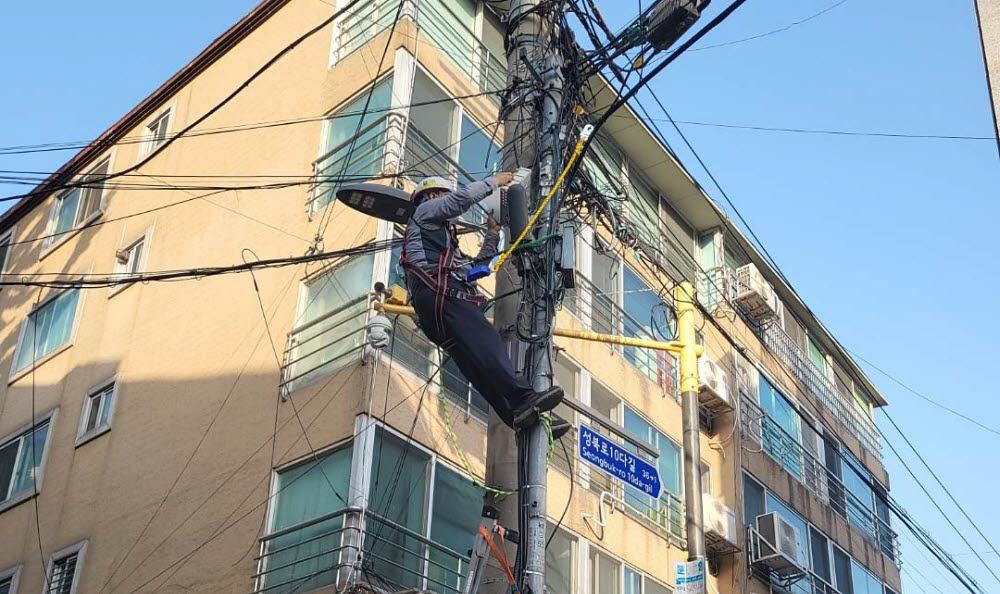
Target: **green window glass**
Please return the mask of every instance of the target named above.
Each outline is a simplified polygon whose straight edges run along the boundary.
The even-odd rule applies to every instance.
[[[760,405],[766,416],[762,421],[762,437],[765,451],[784,466],[792,474],[797,478],[801,478],[799,417],[798,413],[788,400],[760,373],[759,380],[759,399]]]
[[[364,109],[368,95],[368,88],[356,98],[335,111],[327,120],[324,156],[319,161],[316,168],[319,183],[311,207],[312,211],[320,210],[334,200],[339,178],[343,176],[350,180],[377,176],[381,171],[384,151],[387,111],[391,104],[392,80],[391,75],[372,90],[367,113]],[[356,142],[351,143],[357,133]]]
[[[295,527],[300,527],[268,541],[265,546],[262,585],[270,593],[286,594],[311,590],[333,584],[344,517],[339,516],[323,520],[317,520],[345,507],[350,479],[352,448],[348,446],[329,453],[316,462],[311,460],[278,473],[271,526],[271,533]]]
[[[71,338],[77,313],[79,297],[79,289],[65,290],[57,296],[45,302],[32,312],[25,321],[15,359],[15,373],[25,370],[38,360],[69,342]]]
[[[461,71],[470,77],[474,77],[474,57],[479,47],[476,34],[474,33],[476,6],[475,0],[422,0],[417,5],[417,25],[425,30],[426,37],[446,55]]]
[[[372,271],[374,256],[367,255],[352,258],[323,276],[309,282],[302,294],[296,326],[292,336],[292,346],[287,374],[284,380],[289,391],[293,391],[331,373],[345,366],[362,346],[367,307],[365,296],[372,286]]]
[[[624,414],[625,420],[625,429],[631,434],[646,440],[658,450],[659,456],[656,461],[664,491],[659,501],[634,488],[626,485],[625,502],[674,534],[680,536],[683,530],[683,511],[676,499],[683,497],[681,473],[681,450],[679,446],[626,405]],[[635,446],[626,444],[630,450],[642,455]]]
[[[464,555],[473,545],[480,521],[484,491],[461,475],[439,464],[435,469],[434,490],[430,536],[431,540],[456,553]],[[431,549],[428,577],[431,581],[430,588],[436,591],[444,591],[445,586],[451,591],[459,591],[461,584],[461,577],[466,568],[456,556],[443,550]]]

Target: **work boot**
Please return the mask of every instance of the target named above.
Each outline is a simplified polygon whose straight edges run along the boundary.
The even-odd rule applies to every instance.
[[[563,389],[558,386],[553,386],[542,392],[536,392],[522,402],[512,411],[515,429],[523,429],[539,422],[541,413],[545,413],[555,408],[562,401],[564,394]]]
[[[553,441],[558,440],[569,432],[572,427],[570,422],[552,413],[550,429]]]

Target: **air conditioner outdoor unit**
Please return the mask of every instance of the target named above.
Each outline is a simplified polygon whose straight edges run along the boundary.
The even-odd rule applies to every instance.
[[[776,511],[757,516],[758,545],[753,561],[765,565],[780,576],[789,577],[803,573],[807,563],[804,558],[805,548],[803,537],[798,528],[781,518]]]
[[[732,553],[739,550],[737,527],[735,513],[716,498],[708,494],[702,494],[706,545],[709,551],[721,554]]]
[[[728,412],[734,410],[729,396],[728,379],[726,372],[719,364],[705,356],[701,356],[698,361],[698,373],[700,386],[699,393],[699,402],[701,406],[713,414]]]
[[[748,264],[738,268],[736,272],[737,289],[736,294],[736,301],[747,310],[750,315],[758,319],[766,319],[776,316],[779,311],[778,299],[772,287],[763,277],[754,264]]]

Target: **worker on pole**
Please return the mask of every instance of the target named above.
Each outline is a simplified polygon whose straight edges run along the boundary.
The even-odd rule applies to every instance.
[[[420,328],[430,340],[448,352],[466,378],[486,399],[505,424],[517,430],[537,423],[541,414],[550,411],[562,401],[564,391],[556,385],[537,393],[528,382],[516,374],[504,344],[482,311],[487,300],[479,293],[475,278],[469,274],[473,261],[460,252],[454,221],[466,211],[492,194],[497,188],[512,183],[513,173],[500,172],[456,191],[450,182],[440,177],[429,177],[420,182],[411,195],[413,209],[405,232],[400,262],[406,272],[406,282]],[[477,261],[487,260],[498,252],[500,225],[490,212],[487,221],[487,231]],[[555,420],[552,426],[552,437],[558,438],[570,429],[567,421]]]

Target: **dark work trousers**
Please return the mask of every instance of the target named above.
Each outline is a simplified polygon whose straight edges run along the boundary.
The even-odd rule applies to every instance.
[[[439,334],[435,311],[435,293],[423,283],[413,282],[412,301],[421,329],[431,341],[445,349],[474,388],[482,394],[506,425],[513,427],[513,409],[524,399],[532,395],[534,391],[528,383],[516,375],[504,344],[497,332],[487,320],[478,306],[467,301],[449,297],[445,298],[443,312],[444,335]]]

